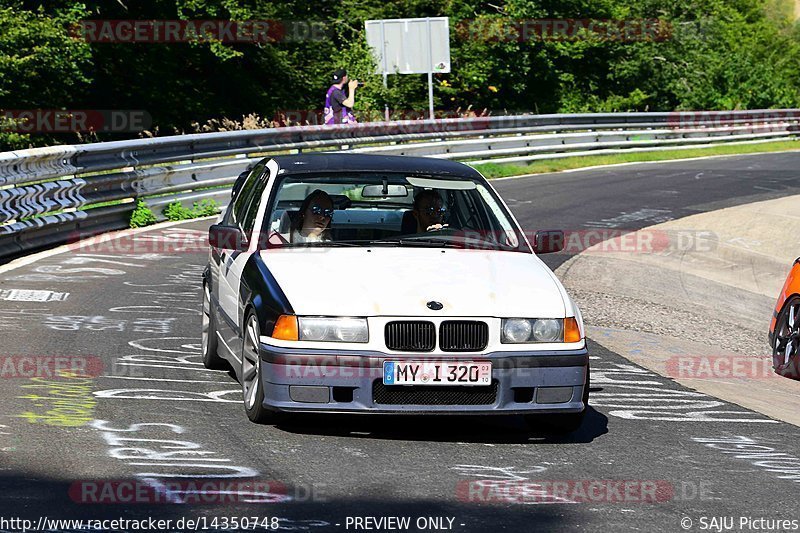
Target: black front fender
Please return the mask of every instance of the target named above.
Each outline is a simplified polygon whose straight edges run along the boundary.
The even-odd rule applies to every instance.
[[[269,334],[273,331],[276,320],[282,314],[294,314],[293,309],[282,289],[257,252],[249,258],[242,272],[240,288],[240,324],[244,324],[245,314],[251,307],[255,311],[262,334]]]

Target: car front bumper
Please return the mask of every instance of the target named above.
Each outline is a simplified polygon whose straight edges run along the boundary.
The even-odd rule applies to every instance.
[[[402,414],[497,414],[572,413],[581,412],[585,407],[582,401],[589,359],[587,349],[543,352],[496,352],[478,355],[456,354],[446,356],[425,354],[399,355],[368,351],[300,349],[277,347],[261,343],[261,371],[265,407],[276,411]],[[383,361],[428,360],[492,361],[492,387],[457,386],[382,386]]]

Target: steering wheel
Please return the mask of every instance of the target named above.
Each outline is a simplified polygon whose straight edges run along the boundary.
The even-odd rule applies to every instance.
[[[441,228],[428,230],[424,232],[424,234],[439,235],[443,235],[452,236],[457,234],[459,230],[448,226],[446,226]]]

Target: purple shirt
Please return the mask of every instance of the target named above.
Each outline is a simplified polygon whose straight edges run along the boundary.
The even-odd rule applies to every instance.
[[[324,110],[324,121],[325,125],[355,123],[357,122],[350,108],[343,105],[346,96],[343,90],[333,84],[328,90],[326,94]]]

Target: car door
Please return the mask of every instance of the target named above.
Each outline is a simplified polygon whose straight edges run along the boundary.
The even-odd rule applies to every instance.
[[[221,270],[223,263],[229,252],[223,249],[210,246],[209,257],[209,289],[211,298],[211,311],[219,323],[220,311],[220,288]],[[231,223],[234,206],[240,196],[238,193],[241,188],[241,184],[252,174],[252,169],[246,171],[239,175],[232,190],[230,203],[224,210],[216,223],[223,225],[232,225]]]
[[[226,346],[238,361],[241,350],[241,341],[239,335],[241,330],[242,312],[242,303],[240,297],[240,287],[242,271],[248,260],[257,247],[249,246],[261,201],[266,185],[265,164],[259,163],[253,170],[242,186],[240,191],[233,203],[228,224],[237,227],[245,238],[248,250],[220,250],[219,269],[220,273],[219,292],[220,314],[222,318],[220,326],[220,333]]]

